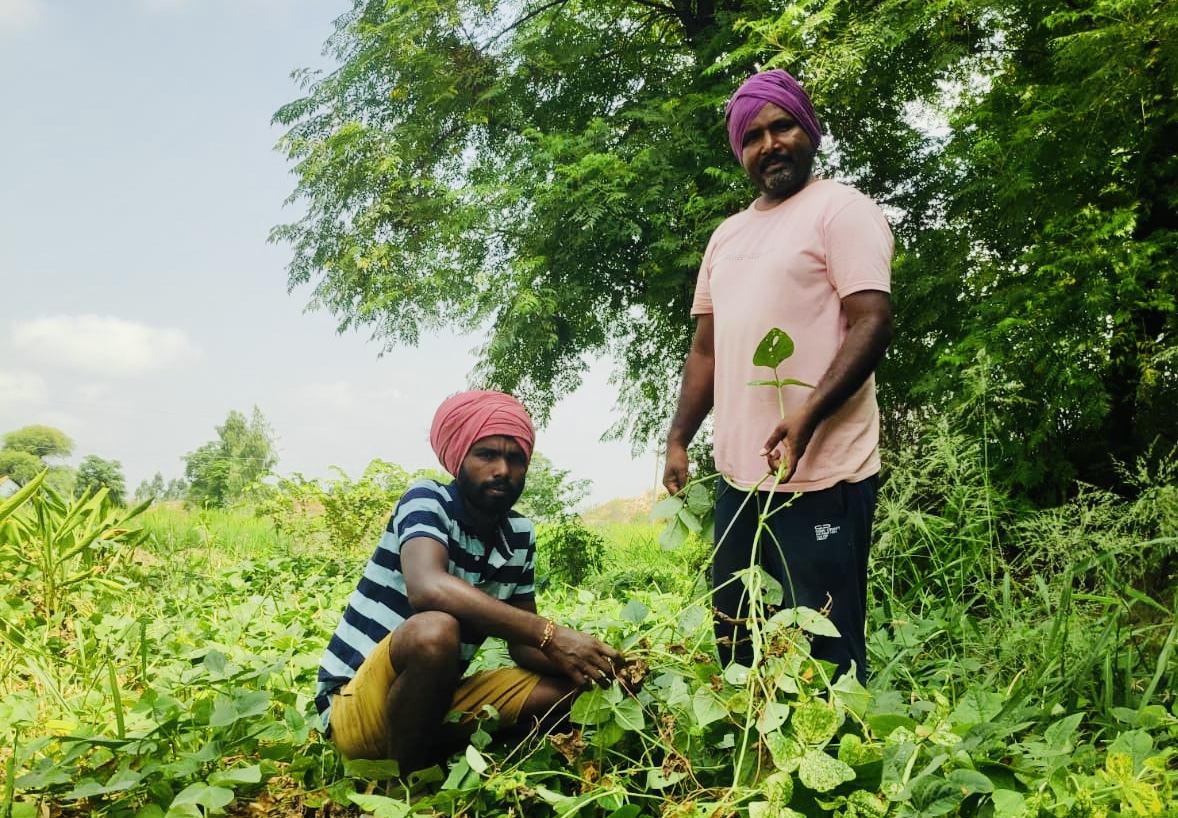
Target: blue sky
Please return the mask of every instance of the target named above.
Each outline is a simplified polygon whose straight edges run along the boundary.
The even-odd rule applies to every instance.
[[[349,4],[332,0],[0,0],[0,261],[0,434],[35,422],[55,426],[75,439],[74,465],[87,453],[121,461],[130,490],[158,471],[167,479],[183,475],[183,456],[212,438],[230,410],[261,409],[277,433],[280,473],[327,476],[333,464],[356,476],[375,457],[412,469],[437,465],[427,442],[431,413],[445,396],[465,388],[480,338],[439,335],[384,355],[364,334],[337,335],[331,315],[304,312],[309,290],[286,293],[287,248],[266,243],[270,228],[298,216],[282,204],[295,185],[285,158],[273,149],[282,132],[269,123],[275,109],[300,94],[289,73],[298,68],[328,66],[321,52],[334,20]],[[615,416],[607,360],[594,365],[583,388],[560,403],[536,444],[558,467],[593,482],[592,501],[637,495],[656,486],[659,468],[653,453],[632,459],[628,444],[598,441]]]

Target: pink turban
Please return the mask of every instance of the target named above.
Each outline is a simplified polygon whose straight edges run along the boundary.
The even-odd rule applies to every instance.
[[[797,81],[784,70],[774,69],[753,75],[744,82],[727,103],[725,114],[731,147],[739,162],[742,155],[742,142],[749,125],[767,103],[773,103],[789,113],[804,130],[816,150],[821,140],[821,127],[809,96]]]
[[[451,474],[457,476],[461,464],[475,442],[491,435],[502,435],[514,438],[530,461],[535,437],[533,424],[524,406],[516,398],[501,392],[477,390],[456,394],[446,399],[439,407],[432,422],[430,434],[431,445],[443,466]]]

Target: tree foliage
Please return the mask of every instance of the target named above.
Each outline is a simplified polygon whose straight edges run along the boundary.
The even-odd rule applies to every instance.
[[[75,498],[97,494],[100,489],[105,488],[110,502],[117,506],[125,505],[127,494],[125,480],[120,462],[116,460],[107,460],[95,455],[87,455],[82,461],[77,471],[74,493]]]
[[[575,509],[587,496],[591,482],[583,479],[570,479],[570,470],[558,469],[547,456],[537,451],[533,453],[528,470],[523,494],[516,506],[516,510],[538,523],[551,522],[573,513]]]
[[[74,442],[70,437],[56,428],[43,425],[30,425],[5,434],[0,452],[0,478],[6,478],[19,486],[28,485],[33,478],[42,471],[49,470],[45,482],[64,496],[72,494],[75,473],[71,467],[50,461],[67,457],[73,452]]]
[[[183,458],[186,463],[185,473],[188,483],[187,500],[194,505],[226,508],[242,498],[248,486],[271,471],[278,461],[276,443],[270,425],[256,405],[250,419],[236,410],[231,410],[223,424],[216,427],[217,439],[206,443]]]
[[[1119,464],[1178,443],[1168,409],[1178,397],[1176,333],[1178,164],[1178,7],[1156,0],[949,0],[940,2],[804,0],[785,4],[736,0],[528,0],[508,4],[487,0],[357,1],[328,44],[339,66],[329,74],[302,74],[305,96],[278,111],[306,216],[274,230],[273,238],[291,244],[290,287],[311,286],[311,305],[334,312],[342,328],[365,326],[387,347],[416,341],[427,328],[489,329],[477,377],[521,395],[543,420],[553,400],[575,387],[590,355],[614,354],[626,430],[638,442],[653,439],[666,420],[691,328],[687,308],[699,259],[711,229],[753,196],[729,152],[722,122],[722,102],[754,65],[786,67],[805,83],[831,136],[821,172],[851,181],[886,206],[899,239],[894,288],[898,335],[880,379],[895,441],[948,403],[974,407],[975,434],[992,444],[994,473],[1031,499],[1054,503],[1078,477],[1104,487],[1125,488]]]
[[[55,428],[43,425],[30,425],[4,435],[4,449],[32,454],[43,461],[50,458],[66,458],[72,453],[74,446],[73,440],[63,432]]]

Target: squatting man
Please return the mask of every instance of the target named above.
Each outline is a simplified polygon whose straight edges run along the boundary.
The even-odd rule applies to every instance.
[[[567,628],[537,614],[535,599],[535,531],[532,522],[511,509],[522,493],[536,434],[528,413],[515,398],[497,391],[470,391],[447,398],[438,408],[430,432],[431,446],[454,480],[445,485],[428,479],[414,483],[402,496],[321,660],[316,701],[328,736],[348,759],[396,759],[402,775],[442,761],[468,739],[485,704],[498,712],[498,728],[522,734],[533,729],[549,730],[567,720],[576,694],[596,684],[607,687],[624,663],[623,654],[591,635]],[[515,665],[465,675],[475,653],[489,636],[505,640]],[[457,710],[458,721],[446,717]]]

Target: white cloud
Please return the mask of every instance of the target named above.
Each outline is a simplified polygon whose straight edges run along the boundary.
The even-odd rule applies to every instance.
[[[177,10],[188,6],[190,0],[140,0],[141,5],[151,11],[156,12],[167,12]]]
[[[8,407],[20,405],[27,406],[42,406],[47,402],[48,394],[47,386],[43,378],[34,373],[24,371],[10,372],[0,371],[0,407]]]
[[[41,317],[20,323],[13,328],[12,335],[15,345],[43,362],[99,375],[133,377],[192,362],[201,358],[201,352],[181,329],[153,327],[111,316],[87,315],[59,315]]]
[[[37,25],[43,15],[45,8],[45,0],[0,0],[0,35],[21,34],[31,29]]]

